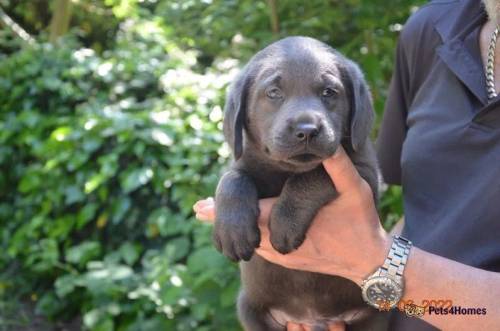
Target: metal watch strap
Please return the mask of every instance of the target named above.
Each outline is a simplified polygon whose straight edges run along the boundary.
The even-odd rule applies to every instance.
[[[412,244],[412,242],[405,238],[394,234],[393,238],[393,242],[387,257],[383,265],[379,269],[379,276],[388,276],[398,281],[401,281],[406,263],[409,255]]]

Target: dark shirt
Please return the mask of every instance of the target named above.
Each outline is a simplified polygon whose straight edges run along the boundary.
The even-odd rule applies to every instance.
[[[390,184],[402,185],[405,215],[404,235],[413,241],[414,245],[426,251],[463,263],[484,269],[500,272],[500,97],[488,103],[484,73],[479,46],[479,32],[487,17],[480,0],[434,1],[424,6],[409,19],[401,34],[396,55],[396,64],[377,147],[380,164],[385,181]],[[391,318],[391,330],[437,330],[420,319],[395,312]],[[437,297],[428,299],[454,299]]]

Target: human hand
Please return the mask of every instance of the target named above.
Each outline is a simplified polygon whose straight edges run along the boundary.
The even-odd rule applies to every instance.
[[[269,216],[275,198],[265,199],[260,200],[260,209],[259,226],[261,233],[261,240],[260,247],[256,249],[256,253],[273,263],[279,264],[288,268],[341,276],[349,279],[359,284],[383,262],[391,242],[389,236],[381,226],[369,185],[361,178],[344,150],[340,147],[336,154],[323,162],[323,166],[330,176],[339,194],[335,200],[326,205],[319,211],[307,233],[304,243],[296,250],[288,254],[283,255],[273,249],[270,243],[268,226]],[[213,222],[216,214],[213,199],[199,200],[194,206],[197,218],[204,221]]]

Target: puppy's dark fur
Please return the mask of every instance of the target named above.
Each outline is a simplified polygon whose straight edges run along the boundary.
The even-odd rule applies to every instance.
[[[373,313],[362,300],[359,286],[345,278],[292,270],[270,263],[253,253],[261,240],[257,223],[259,198],[280,196],[271,213],[270,225],[271,243],[276,250],[285,254],[299,247],[303,241],[311,221],[321,207],[336,197],[337,193],[321,162],[333,154],[341,143],[344,147],[360,174],[371,185],[375,200],[378,191],[376,162],[369,135],[373,119],[373,110],[370,94],[362,74],[355,64],[325,44],[314,39],[303,37],[290,37],[269,45],[253,57],[233,84],[227,97],[224,124],[224,134],[234,153],[235,161],[219,182],[216,193],[217,216],[213,236],[216,248],[233,261],[241,261],[242,288],[238,301],[239,317],[246,331],[285,330],[285,319],[315,324],[317,330],[325,330],[327,320],[347,319],[348,312],[362,310]],[[352,330],[373,330],[366,318],[352,318],[349,322]]]

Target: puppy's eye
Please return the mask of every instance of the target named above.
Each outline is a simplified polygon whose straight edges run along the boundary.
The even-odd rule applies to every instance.
[[[283,95],[281,90],[280,89],[276,87],[272,87],[272,88],[267,89],[266,92],[267,97],[271,99],[279,99],[283,98]]]
[[[323,88],[322,94],[321,92],[322,97],[327,98],[335,96],[337,93],[337,91],[331,88],[325,88],[324,90]]]

